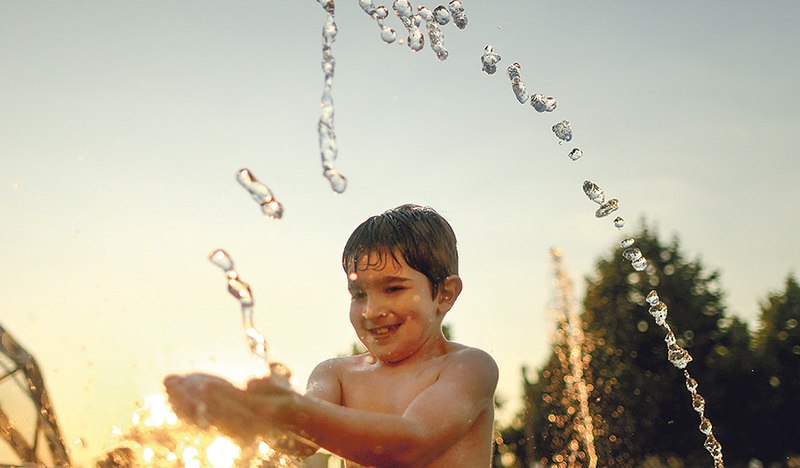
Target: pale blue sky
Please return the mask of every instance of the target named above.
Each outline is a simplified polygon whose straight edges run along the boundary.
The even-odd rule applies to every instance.
[[[347,236],[364,218],[405,202],[431,204],[450,220],[459,237],[465,290],[449,318],[456,340],[488,350],[501,366],[500,394],[518,409],[521,365],[539,366],[549,350],[547,307],[553,297],[548,249],[558,245],[580,291],[595,262],[646,218],[666,238],[678,234],[685,252],[720,271],[729,311],[754,323],[760,301],[800,265],[798,209],[800,42],[794,21],[800,14],[797,2],[655,2],[463,1],[470,23],[465,31],[444,27],[450,58],[440,63],[428,48],[414,55],[406,46],[385,45],[355,0],[338,2],[334,90],[340,171],[351,180],[344,195],[334,196],[321,173],[316,131],[322,85],[320,38],[325,14],[315,0],[214,1],[6,3],[0,12],[0,199],[4,269],[0,269],[0,322],[39,359],[68,440],[85,437],[88,448],[71,447],[76,460],[87,465],[102,450],[111,425],[125,426],[136,400],[159,391],[164,374],[200,368],[242,379],[250,369],[237,304],[226,292],[224,277],[205,257],[218,247],[227,250],[257,299],[255,321],[272,345],[273,356],[289,365],[303,379],[320,360],[347,351],[355,338],[347,320],[348,296],[338,259]],[[233,176],[245,166],[286,206],[284,220],[269,223]],[[628,226],[618,233],[609,219],[598,220],[580,185],[589,178],[620,200]],[[556,97],[559,107],[550,115],[516,103],[504,69],[516,61],[528,90]],[[497,75],[481,73],[480,55],[488,43],[502,56]],[[565,118],[573,123],[574,141],[560,146],[549,127]],[[576,145],[585,154],[573,163],[566,155]]]

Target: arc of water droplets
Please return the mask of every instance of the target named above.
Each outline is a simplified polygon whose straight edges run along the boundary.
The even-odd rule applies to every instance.
[[[322,43],[322,67],[324,75],[324,83],[321,101],[321,115],[318,125],[319,143],[322,162],[323,174],[328,180],[334,192],[341,193],[346,189],[347,179],[339,173],[335,165],[338,154],[338,149],[334,127],[334,109],[332,97],[332,84],[334,75],[335,61],[332,51],[332,46],[338,31],[335,21],[335,8],[333,0],[318,0],[319,4],[323,7],[327,15],[322,34],[323,38]]]
[[[283,212],[283,206],[274,198],[270,189],[256,179],[248,169],[242,169],[236,175],[237,180],[251,195],[259,204],[265,217],[271,219],[281,219]]]
[[[576,431],[585,447],[589,468],[597,468],[597,457],[594,442],[594,427],[588,404],[588,391],[584,377],[584,369],[588,367],[591,357],[588,353],[584,353],[582,345],[585,341],[582,325],[575,309],[572,294],[573,287],[568,275],[562,266],[560,249],[553,248],[550,253],[556,278],[559,305],[553,309],[553,313],[557,314],[556,321],[561,324],[565,334],[568,353],[568,360],[559,355],[563,367],[568,368],[564,373],[572,376],[570,380],[565,379],[568,397],[578,402]],[[576,460],[577,456],[574,452],[571,459]]]
[[[249,285],[241,280],[229,255],[221,248],[209,254],[209,260],[215,265],[224,270],[227,278],[228,291],[240,302],[245,336],[256,366],[256,375],[260,377],[270,376],[270,367],[267,342],[263,335],[255,328],[253,320],[254,299]]]
[[[647,301],[651,304],[650,311],[657,323],[667,329],[665,340],[668,350],[668,360],[679,369],[684,369],[687,388],[692,395],[693,408],[700,414],[701,421],[700,429],[707,437],[704,446],[714,459],[715,468],[724,468],[721,445],[713,435],[711,422],[704,415],[704,399],[696,391],[697,383],[685,368],[692,359],[690,354],[678,345],[675,336],[666,320],[668,306],[659,300],[655,290],[648,295]],[[613,199],[606,201],[604,191],[592,181],[584,181],[583,190],[589,199],[600,205],[595,214],[599,218],[605,217],[619,209],[619,200]],[[632,247],[635,241],[633,238],[626,238],[621,243],[624,258],[630,261],[635,271],[644,271],[647,267],[647,261],[638,248]],[[527,99],[527,93],[519,75],[520,65],[516,63],[508,67],[507,75],[511,81],[514,93],[521,104]],[[501,58],[494,52],[492,45],[487,45],[481,59],[484,72],[491,75],[496,71],[496,64]],[[564,120],[552,126],[552,130],[561,143],[573,139],[570,121]],[[555,99],[546,98],[541,94],[535,94],[531,99],[531,104],[538,112],[555,110]],[[575,147],[569,154],[570,159],[577,160],[582,156],[582,151]],[[624,225],[624,219],[618,216],[614,221],[614,226],[621,230]]]
[[[668,360],[677,368],[683,370],[687,389],[691,395],[693,409],[699,414],[700,422],[699,430],[707,436],[704,446],[713,458],[715,468],[724,468],[722,449],[721,445],[714,436],[712,423],[705,415],[705,400],[697,391],[698,383],[685,368],[692,359],[691,355],[683,348],[677,344],[677,340],[667,320],[668,306],[660,299],[656,290],[651,290],[646,299],[650,307],[649,311],[656,323],[666,329],[665,341],[668,352]],[[633,244],[626,239],[624,243],[628,245]],[[631,250],[630,246],[623,254]]]
[[[595,213],[596,218],[603,218],[618,210],[620,206],[618,199],[605,200],[605,193],[598,185],[591,181],[586,180],[583,184],[583,191],[590,200],[600,205],[600,206]],[[620,230],[624,225],[624,219],[618,216],[614,221],[614,225]],[[642,268],[646,267],[646,262]]]

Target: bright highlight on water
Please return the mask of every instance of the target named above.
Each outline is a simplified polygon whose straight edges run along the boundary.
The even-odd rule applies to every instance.
[[[256,179],[248,169],[242,169],[236,175],[237,180],[261,206],[263,214],[270,219],[279,219],[282,217],[283,209],[281,204],[274,198],[270,189]]]

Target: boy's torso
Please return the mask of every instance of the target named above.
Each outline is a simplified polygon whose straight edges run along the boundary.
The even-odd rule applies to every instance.
[[[452,353],[467,349],[467,347],[456,343],[448,343],[448,352],[441,356],[404,366],[379,366],[361,356],[346,358],[340,376],[342,395],[342,406],[369,411],[391,414],[402,415],[418,395],[435,383],[448,364],[448,358]],[[491,442],[493,422],[493,407],[486,409],[465,435],[427,468],[452,467],[478,467],[483,468],[489,466],[491,457]],[[361,466],[348,461],[347,468],[357,468]],[[485,445],[485,449],[475,449]],[[476,451],[482,455],[476,457]]]

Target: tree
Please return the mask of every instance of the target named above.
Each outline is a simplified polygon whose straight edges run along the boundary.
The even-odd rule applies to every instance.
[[[793,276],[789,275],[786,280],[784,291],[770,294],[762,304],[758,330],[755,337],[754,346],[759,371],[756,375],[759,382],[758,400],[764,405],[759,410],[762,430],[758,441],[763,453],[772,455],[761,459],[767,462],[781,460],[790,455],[800,455],[800,445],[797,434],[800,430],[800,286]]]
[[[635,237],[635,245],[647,260],[647,267],[638,272],[622,256],[624,248],[615,246],[610,256],[597,261],[595,277],[587,279],[587,294],[583,302],[582,320],[586,339],[584,349],[592,357],[584,373],[590,392],[589,402],[595,429],[595,443],[600,467],[637,467],[650,455],[683,458],[689,466],[709,466],[712,460],[703,446],[706,436],[698,431],[699,417],[693,409],[683,373],[668,361],[664,329],[656,325],[648,312],[647,296],[654,288],[668,307],[667,321],[674,332],[677,344],[688,351],[694,359],[689,368],[701,383],[699,389],[701,395],[706,388],[702,378],[709,375],[711,362],[707,358],[719,340],[732,334],[723,327],[724,309],[717,274],[706,270],[699,261],[688,261],[682,253],[677,238],[665,246],[646,225]],[[535,382],[526,385],[527,412],[524,416],[534,459],[548,459],[566,439],[558,427],[571,411],[563,403],[564,374],[557,347]],[[713,421],[719,411],[717,402],[708,400],[704,413]]]

